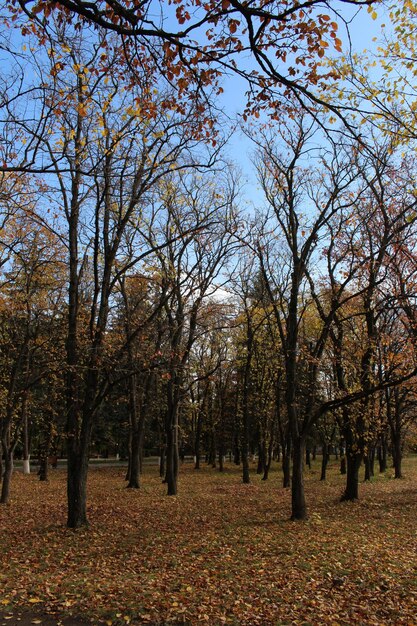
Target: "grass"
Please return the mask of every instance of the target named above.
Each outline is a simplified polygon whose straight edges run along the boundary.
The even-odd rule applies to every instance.
[[[277,467],[266,483],[253,473],[251,485],[242,485],[239,469],[227,464],[224,475],[208,467],[196,472],[188,465],[182,466],[178,497],[166,497],[155,467],[146,467],[142,490],[125,490],[123,468],[92,469],[89,480],[89,528],[76,531],[65,529],[65,471],[51,472],[50,483],[39,483],[35,475],[14,474],[11,505],[0,508],[0,602],[4,609],[24,606],[61,614],[83,616],[113,624],[140,624],[280,626],[289,625],[408,625],[417,624],[417,458],[405,461],[403,480],[392,480],[390,471],[361,486],[361,499],[356,502],[338,502],[344,484],[335,462],[331,465],[328,482],[320,483],[318,464],[306,472],[306,490],[310,514],[308,522],[289,522],[290,493],[280,487],[281,475]]]

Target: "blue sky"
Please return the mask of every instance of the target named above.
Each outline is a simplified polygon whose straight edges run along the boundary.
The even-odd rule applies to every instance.
[[[345,27],[341,24],[339,31],[339,36],[343,43],[343,50],[348,52],[349,37],[352,43],[352,51],[360,53],[366,49],[370,50],[375,49],[383,34],[382,24],[388,24],[388,19],[381,6],[378,10],[378,18],[373,20],[366,7],[361,8],[346,6],[343,15],[349,26],[349,35],[347,33]],[[246,180],[243,195],[248,202],[258,204],[261,199],[251,161],[251,154],[254,150],[254,146],[243,133],[236,131],[229,141],[227,152],[230,157],[242,171],[242,182]],[[245,97],[246,85],[243,80],[235,76],[225,78],[223,83],[224,93],[222,100],[222,105],[229,116],[233,119],[238,119],[245,103]],[[334,55],[340,54],[334,51]]]
[[[343,17],[350,22],[349,29],[353,50],[359,52],[366,48],[371,48],[376,45],[373,39],[381,37],[381,23],[386,21],[381,9],[379,9],[379,16],[377,20],[373,20],[367,11],[366,6],[359,9],[347,5],[344,10]],[[242,133],[237,130],[230,139],[227,151],[229,158],[236,163],[243,173],[242,180],[248,179],[244,194],[249,201],[259,202],[259,195],[250,159],[250,155],[254,149],[253,145]],[[245,82],[236,76],[225,77],[223,82],[224,94],[221,99],[220,104],[221,108],[225,110],[231,119],[238,119],[245,105],[245,93],[247,86]],[[344,50],[347,50],[348,42],[348,36],[342,24],[339,31]],[[4,55],[0,53],[0,59]]]

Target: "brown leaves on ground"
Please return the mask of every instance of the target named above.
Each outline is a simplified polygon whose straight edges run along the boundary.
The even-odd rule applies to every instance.
[[[65,472],[52,472],[49,484],[40,483],[35,476],[14,475],[12,505],[0,509],[1,536],[0,541],[0,610],[23,605],[61,615],[81,615],[112,624],[263,625],[315,624],[417,625],[417,458],[405,467],[408,478],[397,482],[385,476],[361,487],[361,501],[352,503],[339,503],[343,480],[333,466],[328,483],[319,483],[317,471],[308,472],[306,488],[310,509],[310,520],[301,524],[288,521],[290,492],[280,489],[281,473],[273,472],[267,483],[254,474],[250,485],[240,484],[239,470],[229,464],[224,475],[208,468],[196,473],[190,466],[182,467],[178,497],[167,497],[154,466],[147,469],[141,490],[125,490],[122,469],[93,469],[89,476],[90,528],[74,532],[65,528]]]

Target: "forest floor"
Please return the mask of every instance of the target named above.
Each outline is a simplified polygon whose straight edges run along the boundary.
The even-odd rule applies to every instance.
[[[265,483],[253,472],[250,485],[242,485],[238,467],[227,464],[225,473],[206,467],[196,473],[188,463],[181,468],[178,497],[167,497],[155,467],[146,467],[141,490],[126,490],[122,468],[93,469],[89,477],[89,528],[75,531],[65,528],[66,506],[65,471],[51,471],[49,483],[40,483],[35,475],[14,474],[11,505],[0,508],[0,626],[27,626],[31,624],[79,626],[84,622],[117,626],[128,624],[210,626],[359,625],[417,625],[417,457],[404,462],[404,480],[393,480],[391,470],[360,487],[360,501],[349,503],[339,501],[344,484],[336,462],[332,463],[327,482],[320,482],[318,461],[306,474],[306,491],[310,514],[307,522],[289,522],[290,492],[280,487],[281,475],[277,466]]]

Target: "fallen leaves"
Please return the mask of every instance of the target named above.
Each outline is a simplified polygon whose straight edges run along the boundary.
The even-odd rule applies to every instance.
[[[362,486],[362,500],[354,503],[338,503],[343,481],[333,466],[328,484],[320,483],[312,472],[307,474],[307,494],[312,504],[308,523],[294,524],[288,520],[290,492],[279,488],[281,477],[276,469],[266,483],[253,476],[251,485],[241,485],[238,470],[229,466],[223,475],[206,467],[198,473],[187,467],[181,472],[179,497],[168,499],[154,468],[149,468],[140,491],[123,489],[123,470],[92,470],[89,480],[89,530],[68,531],[63,525],[65,514],[65,473],[53,473],[49,484],[38,483],[35,476],[15,475],[13,505],[0,510],[1,604],[39,608],[56,614],[88,616],[94,620],[103,619],[108,626],[164,623],[168,624],[256,626],[307,624],[415,625],[417,590],[417,549],[415,538],[417,459],[407,470],[415,478],[402,481],[383,479]]]

